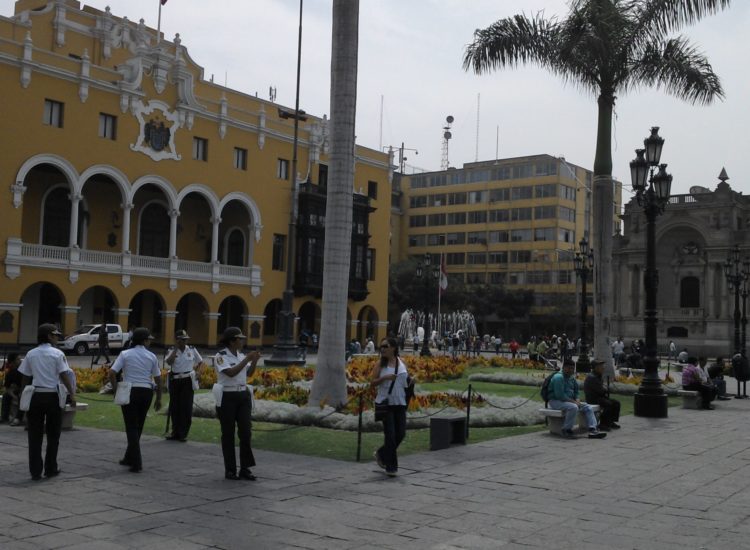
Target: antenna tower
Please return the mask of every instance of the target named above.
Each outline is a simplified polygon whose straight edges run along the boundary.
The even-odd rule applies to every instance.
[[[480,95],[478,92],[477,97],[477,117],[476,128],[475,151],[475,162],[478,162],[479,156],[479,147],[480,135],[479,131],[480,123]]]
[[[451,129],[451,125],[454,121],[454,117],[449,114],[446,118],[446,123],[443,127],[442,157],[441,160],[441,170],[447,170],[449,166],[449,141],[452,137]]]

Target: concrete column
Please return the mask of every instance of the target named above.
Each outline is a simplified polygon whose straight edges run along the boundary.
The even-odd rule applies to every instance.
[[[77,246],[78,236],[79,210],[80,202],[82,199],[82,195],[78,194],[71,194],[69,197],[71,201],[71,216],[69,236],[69,246],[72,247]]]
[[[175,333],[175,319],[178,311],[163,310],[158,312],[161,314],[162,322],[162,336],[163,344],[171,344]]]
[[[211,256],[211,263],[215,263],[218,261],[219,239],[219,228],[221,221],[222,221],[220,217],[212,217],[210,221],[212,225],[212,233]]]
[[[132,327],[128,326],[129,315],[133,310],[129,308],[112,308],[112,310],[115,315],[115,322],[119,324],[122,328],[125,333]]]
[[[703,302],[706,314],[709,318],[713,318],[715,310],[715,284],[714,280],[715,276],[715,271],[713,263],[708,263],[705,273],[707,274],[704,283],[704,293]]]
[[[60,306],[63,314],[63,325],[61,330],[65,336],[71,335],[78,327],[78,317],[81,308],[78,306]]]
[[[169,258],[176,258],[177,234],[177,220],[180,214],[178,210],[174,209],[169,211],[170,223],[170,230],[169,253]]]
[[[207,344],[210,346],[216,346],[218,339],[217,335],[218,327],[218,319],[220,318],[221,314],[217,312],[215,313],[209,312],[204,314],[208,322],[208,340]]]
[[[123,219],[122,224],[122,253],[130,253],[130,238],[131,226],[130,222],[131,214],[134,205],[131,203],[126,203],[119,206],[122,208]]]

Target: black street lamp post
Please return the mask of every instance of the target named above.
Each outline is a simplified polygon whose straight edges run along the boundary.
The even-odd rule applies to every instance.
[[[429,317],[430,301],[430,275],[431,257],[430,253],[426,253],[423,258],[423,262],[418,263],[416,274],[417,278],[423,279],[424,283],[424,336],[420,356],[431,356],[429,345],[429,341],[431,329]],[[438,265],[432,267],[431,276],[436,282],[440,276],[440,270]]]
[[[741,260],[739,245],[735,245],[724,264],[724,272],[730,291],[734,293],[734,311],[733,315],[734,325],[734,356],[740,355],[742,359],[740,366],[746,359],[746,327],[747,323],[746,310],[746,299],[748,295],[747,281],[750,276],[750,259]],[[740,392],[740,377],[737,376],[737,393],[736,398],[747,398],[745,380],[745,391]],[[740,307],[740,297],[742,297],[742,311]],[[737,361],[733,358],[732,362],[734,366]]]
[[[582,372],[590,372],[591,369],[590,364],[587,341],[587,315],[588,311],[587,286],[588,274],[592,272],[594,264],[594,257],[593,253],[589,248],[589,244],[585,236],[579,243],[579,252],[576,252],[574,259],[575,272],[579,277],[581,281],[580,316],[580,320],[581,324],[580,333],[581,342],[577,365],[577,371]]]
[[[662,214],[669,200],[672,176],[666,172],[667,164],[659,164],[664,141],[658,134],[659,127],[652,127],[650,136],[644,140],[645,149],[636,149],[636,159],[630,162],[632,184],[638,204],[642,207],[647,220],[646,245],[646,267],[644,277],[646,298],[644,324],[645,338],[644,377],[634,397],[634,414],[641,417],[666,418],[668,409],[667,398],[658,372],[660,363],[657,354],[657,306],[658,272],[656,265],[655,223],[658,215]]]

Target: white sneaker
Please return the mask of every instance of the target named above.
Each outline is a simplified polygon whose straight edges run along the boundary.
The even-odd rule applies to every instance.
[[[15,427],[21,425],[21,422],[16,418],[10,422],[10,426]]]
[[[380,468],[385,469],[385,464],[380,457],[377,451],[377,450],[373,452],[373,457]]]

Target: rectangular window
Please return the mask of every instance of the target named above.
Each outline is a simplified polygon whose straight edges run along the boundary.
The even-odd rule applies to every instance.
[[[512,178],[512,170],[510,166],[505,166],[499,168],[495,170],[494,177],[495,180],[507,180]]]
[[[557,215],[557,207],[553,206],[537,206],[534,210],[534,219],[538,220],[547,219],[554,219]]]
[[[59,128],[63,128],[64,103],[48,99],[45,99],[44,104],[43,124]]]
[[[558,234],[558,240],[562,242],[569,243],[574,243],[575,239],[575,231],[567,229],[560,228]]]
[[[558,284],[570,284],[573,282],[572,279],[572,272],[567,270],[562,270],[558,271]]]
[[[534,186],[524,186],[522,187],[513,187],[511,190],[511,200],[516,200],[529,199],[533,198],[533,194]]]
[[[427,246],[441,246],[445,245],[445,234],[429,234],[427,240]]]
[[[413,215],[409,217],[409,227],[426,227],[427,223],[427,219],[425,215]]]
[[[466,212],[456,212],[452,213],[448,213],[446,216],[446,225],[464,225],[466,222]]]
[[[488,264],[504,264],[508,263],[508,251],[503,251],[501,252],[490,252],[488,256]]]
[[[368,247],[367,252],[367,258],[366,260],[367,264],[367,268],[368,280],[373,281],[375,280],[376,250]]]
[[[367,196],[371,199],[375,200],[377,199],[378,189],[378,183],[375,181],[368,181],[368,191]]]
[[[559,185],[559,194],[560,198],[567,200],[574,201],[576,200],[576,192],[575,188],[564,185]]]
[[[471,253],[467,253],[467,263],[470,265],[485,265],[487,262],[487,254],[483,252],[479,253],[473,252],[469,252]]]
[[[284,271],[285,259],[285,244],[286,236],[284,235],[274,234],[273,239],[272,269],[273,270]]]
[[[531,220],[532,216],[532,208],[528,207],[529,208],[515,208],[511,209],[511,221],[522,221]]]
[[[476,272],[474,273],[466,273],[466,280],[467,284],[484,284],[486,279],[485,272]]]
[[[542,198],[555,197],[557,193],[557,184],[545,184],[543,185],[536,185],[534,188],[536,198]]]
[[[567,207],[560,206],[558,212],[559,218],[564,221],[575,222],[575,210]]]
[[[459,245],[465,243],[466,233],[457,233],[447,233],[446,238],[446,244],[451,245]]]
[[[117,116],[111,115],[104,113],[100,113],[99,118],[99,136],[106,139],[115,140],[116,138]]]
[[[277,158],[277,179],[289,180],[289,160],[287,159]]]
[[[535,169],[535,173],[537,176],[556,175],[557,173],[557,164],[554,160],[549,162],[540,162],[536,163]]]
[[[490,272],[489,275],[489,284],[505,284],[506,280],[506,274],[498,272]]]
[[[531,262],[531,251],[527,250],[514,250],[510,252],[510,263],[527,263]]]
[[[444,194],[429,195],[429,206],[444,206],[446,203],[446,195]]]
[[[468,193],[468,204],[480,204],[486,202],[487,196],[487,191],[472,191]]]
[[[511,272],[509,274],[508,283],[511,285],[523,285],[525,282],[525,272]]]
[[[414,196],[410,197],[410,208],[421,208],[427,206],[427,198],[426,194],[421,196]]]
[[[323,186],[323,187],[327,186],[328,174],[328,166],[320,163],[318,170],[318,185]]]
[[[534,241],[554,241],[555,239],[556,232],[555,228],[538,228],[534,230]]]
[[[510,200],[510,188],[504,188],[500,189],[495,189],[491,190],[489,198],[490,202],[506,201]]]
[[[488,212],[484,211],[474,211],[468,213],[468,223],[471,224],[482,223],[486,223],[487,219],[486,213]]]
[[[487,233],[484,231],[476,231],[474,232],[469,232],[467,235],[467,244],[480,244],[487,245]]]
[[[531,241],[532,237],[532,229],[514,229],[516,230],[511,230],[510,237],[511,242],[522,242]]]
[[[446,265],[465,265],[465,253],[446,253]]]
[[[467,200],[466,193],[460,192],[462,193],[452,193],[448,195],[448,205],[457,205],[466,204]]]
[[[510,220],[510,211],[506,209],[500,210],[491,210],[489,214],[490,214],[490,222],[506,222]]]
[[[498,243],[502,243],[509,242],[509,235],[508,231],[489,231],[488,235],[489,239],[488,238],[489,242],[493,244]]]
[[[437,226],[441,226],[445,225],[446,217],[445,213],[441,213],[437,214],[430,214],[428,217],[428,225],[431,227]]]
[[[532,176],[532,165],[528,164],[519,165],[513,166],[513,179],[528,178]]]
[[[207,161],[208,140],[204,138],[194,137],[193,140],[193,160]]]
[[[235,147],[233,155],[233,168],[240,170],[247,170],[247,150],[242,148]]]
[[[421,247],[425,246],[426,239],[426,235],[410,235],[408,241],[408,247]]]

